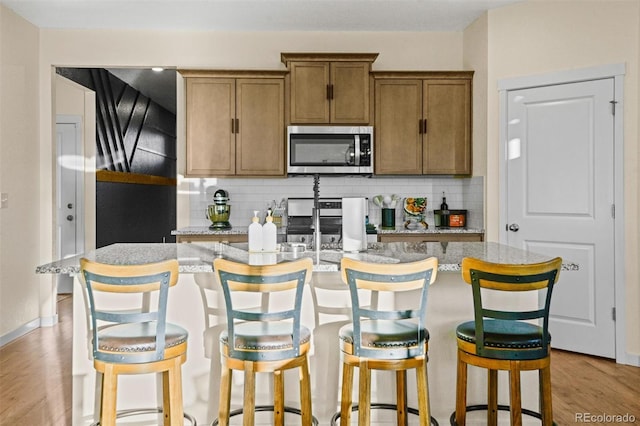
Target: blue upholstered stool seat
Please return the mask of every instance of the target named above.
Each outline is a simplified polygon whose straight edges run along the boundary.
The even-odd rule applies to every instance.
[[[542,338],[542,327],[530,323],[499,320],[484,320],[484,340],[485,346],[497,348],[520,349],[524,349],[541,348],[543,343]],[[459,325],[456,330],[456,334],[458,338],[467,342],[472,343],[476,342],[475,321],[469,321]],[[517,359],[517,354],[515,354],[513,359]]]
[[[147,323],[134,323],[109,326],[103,327],[99,329],[99,349],[104,351],[119,352],[144,352],[156,350],[156,322],[149,322]],[[186,342],[188,337],[188,332],[184,328],[167,322],[165,336],[165,348],[170,348]]]
[[[286,323],[265,323],[249,322],[235,325],[235,349],[241,351],[241,350],[256,351],[254,350],[266,351],[289,350],[293,348],[293,337],[291,333],[291,325]],[[306,326],[300,326],[300,345],[310,342],[311,332]],[[225,329],[220,335],[220,342],[228,346],[228,333]]]
[[[413,347],[418,344],[416,337],[420,335],[424,336],[424,340],[428,340],[429,335],[428,331],[424,327],[418,334],[418,323],[411,321],[374,321],[361,322],[361,339],[362,346],[380,348],[404,348]],[[351,323],[343,326],[339,331],[339,337],[341,341],[350,345],[354,344],[353,327]],[[345,345],[341,345],[341,349],[346,351]]]

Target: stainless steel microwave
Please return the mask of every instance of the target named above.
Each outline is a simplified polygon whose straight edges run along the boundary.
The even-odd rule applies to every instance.
[[[369,126],[288,126],[287,137],[287,174],[373,174],[373,127]]]

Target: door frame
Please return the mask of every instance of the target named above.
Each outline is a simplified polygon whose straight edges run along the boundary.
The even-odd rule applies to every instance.
[[[83,253],[85,249],[85,201],[84,197],[85,191],[84,185],[84,158],[83,154],[84,150],[83,135],[83,117],[80,115],[74,115],[56,114],[56,126],[59,124],[72,124],[76,126],[75,137],[75,152],[79,159],[78,163],[83,165],[81,169],[75,169],[76,193],[76,212],[75,216],[76,236],[76,245],[78,253]],[[56,167],[55,171],[56,181],[56,200],[62,193],[59,180],[61,166],[59,161],[61,148],[56,142]],[[56,251],[60,257],[61,246],[60,235],[56,232]],[[59,228],[62,219],[56,215],[56,230]]]
[[[507,223],[507,177],[506,172],[507,164],[508,92],[514,90],[608,78],[614,78],[615,113],[614,118],[614,199],[615,206],[614,229],[614,294],[616,318],[615,325],[615,353],[617,363],[640,366],[640,357],[627,354],[626,348],[625,305],[625,259],[624,246],[625,242],[624,223],[624,164],[623,157],[624,149],[623,120],[624,109],[623,92],[624,75],[626,71],[625,64],[619,63],[586,68],[504,79],[498,80],[499,100],[499,134],[500,150],[499,173],[500,231],[499,229],[500,242],[506,243],[508,231],[501,226]]]

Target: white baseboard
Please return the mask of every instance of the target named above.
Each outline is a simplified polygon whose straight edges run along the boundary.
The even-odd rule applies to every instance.
[[[42,327],[50,327],[54,325],[58,322],[58,317],[59,316],[55,315],[50,317],[44,317],[35,319],[12,331],[4,335],[0,336],[0,347],[1,347],[37,328]]]
[[[633,366],[640,367],[640,355],[626,353],[625,362],[623,363],[629,365]]]
[[[40,317],[40,327],[49,327],[53,326],[58,323],[58,316],[57,314],[52,316],[46,317]]]

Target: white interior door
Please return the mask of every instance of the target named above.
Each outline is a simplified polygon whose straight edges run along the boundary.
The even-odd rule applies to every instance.
[[[57,188],[56,192],[57,218],[57,238],[59,255],[62,259],[77,255],[83,251],[82,202],[82,158],[80,154],[81,134],[80,121],[59,119],[56,125],[57,157]],[[58,293],[73,293],[73,280],[71,276],[64,274],[58,274]]]
[[[552,298],[550,329],[553,347],[615,359],[614,282],[614,118],[613,113],[614,79],[604,79],[508,91],[506,166],[507,244],[537,252],[561,256],[568,268],[563,268]]]

